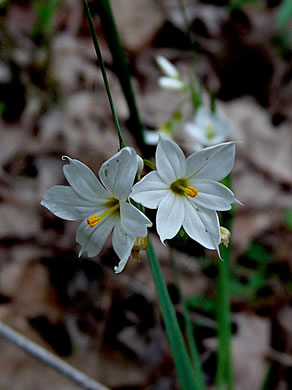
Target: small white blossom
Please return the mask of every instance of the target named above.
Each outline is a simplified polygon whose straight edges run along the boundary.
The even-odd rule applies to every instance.
[[[231,122],[225,118],[224,113],[219,109],[212,113],[204,106],[200,106],[197,111],[196,115],[193,121],[186,123],[184,127],[186,132],[194,141],[193,150],[198,150],[205,146],[209,146],[217,144],[224,142],[230,133],[231,129]]]
[[[187,85],[184,83],[180,74],[173,64],[170,63],[165,57],[161,56],[157,56],[156,59],[157,63],[164,74],[165,76],[159,78],[159,85],[164,88],[167,89],[179,90],[183,90],[187,88]]]
[[[115,269],[116,274],[121,272],[125,266],[137,238],[147,236],[147,228],[153,224],[144,214],[131,204],[127,202],[138,168],[137,154],[133,148],[126,147],[105,162],[99,170],[99,180],[87,166],[81,162],[67,157],[62,157],[70,162],[63,167],[65,177],[71,186],[55,186],[47,191],[41,203],[57,216],[66,220],[82,221],[76,233],[76,241],[81,245],[80,256],[84,251],[91,257],[97,255],[103,247],[106,240],[113,230],[112,241],[113,248],[120,259],[119,265]]]
[[[167,239],[173,238],[179,231],[182,226],[187,234],[193,239],[209,249],[217,249],[219,254],[220,234],[220,227],[216,210],[229,210],[232,203],[240,203],[228,188],[218,182],[228,175],[234,165],[235,151],[235,143],[225,143],[206,148],[191,155],[186,159],[182,151],[174,141],[166,140],[161,137],[156,150],[156,164],[157,170],[146,175],[141,181],[134,185],[130,197],[146,207],[153,209],[158,208],[156,219],[157,230],[162,242]]]
[[[137,170],[137,175],[140,176],[144,168],[144,162],[142,158],[137,154],[137,165],[138,163]]]

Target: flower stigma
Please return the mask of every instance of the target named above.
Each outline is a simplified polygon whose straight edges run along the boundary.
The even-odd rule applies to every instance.
[[[96,213],[92,216],[88,218],[87,217],[87,222],[90,228],[92,228],[102,221],[103,218],[108,215],[115,213],[115,211],[120,207],[119,202],[116,203],[116,204],[108,209],[103,213],[98,216],[97,217]]]
[[[178,180],[172,183],[170,187],[173,192],[178,195],[187,195],[193,198],[197,196],[198,192],[198,190],[190,185],[189,187],[186,179],[178,179]]]

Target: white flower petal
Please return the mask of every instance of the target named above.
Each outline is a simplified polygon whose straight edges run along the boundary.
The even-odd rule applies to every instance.
[[[64,165],[63,170],[66,178],[68,182],[76,193],[82,198],[87,200],[93,203],[99,202],[100,198],[106,199],[108,196],[108,194],[95,175],[87,166],[78,160],[72,159],[66,156],[63,156],[62,159],[69,159],[69,164]]]
[[[196,204],[185,197],[185,218],[184,216],[183,226],[187,234],[193,239],[205,247],[209,249],[218,249],[220,241],[220,229],[218,217],[216,211],[204,209],[204,208],[196,206]]]
[[[173,64],[168,61],[165,57],[161,56],[157,56],[156,59],[156,61],[162,71],[165,75],[170,77],[173,78],[177,78],[179,77],[179,73]]]
[[[82,246],[79,253],[79,257],[83,252],[87,252],[88,256],[91,257],[96,256],[100,252],[103,247],[106,240],[114,227],[118,222],[118,217],[111,215],[106,218],[103,218],[102,221],[92,228],[89,227],[86,219],[80,224],[77,230],[76,237],[76,241]]]
[[[130,195],[130,197],[136,201],[136,202],[140,203],[146,207],[153,209],[157,208],[162,199],[168,195],[169,190],[169,186],[164,183],[156,171],[154,171],[147,174],[142,180],[135,184]]]
[[[186,88],[186,86],[184,82],[178,79],[169,77],[160,77],[158,81],[160,86],[163,88],[167,89],[176,90],[182,90]]]
[[[66,220],[81,221],[86,218],[98,211],[103,209],[102,202],[97,203],[93,203],[82,198],[69,186],[54,186],[48,190],[45,194],[41,204],[48,209],[57,216]]]
[[[145,141],[147,145],[157,145],[159,138],[159,133],[160,132],[156,131],[145,130],[144,133]]]
[[[187,164],[186,177],[191,178],[194,176],[199,179],[199,178],[220,181],[229,174],[232,169],[234,164],[235,152],[235,144],[232,142],[227,142],[219,145],[208,147],[190,155],[187,160]]]
[[[182,225],[184,219],[185,209],[184,211],[183,197],[179,196],[175,196],[172,192],[169,191],[168,195],[159,206],[157,213],[156,219],[157,231],[160,237],[160,239],[164,244],[164,240],[173,238],[178,232]]]
[[[174,141],[165,139],[160,136],[156,152],[156,161],[157,171],[162,180],[169,185],[178,179],[184,177],[186,172],[186,160],[183,152],[181,149]]]
[[[210,119],[210,113],[208,109],[203,105],[201,105],[197,110],[196,112],[195,121],[198,125],[200,125],[204,123]]]
[[[138,165],[136,152],[133,148],[129,147],[125,147],[112,157],[103,164],[100,169],[99,174],[101,180],[104,186],[118,199],[125,201],[128,197],[134,182],[135,177],[137,172]]]
[[[184,126],[184,128],[188,135],[194,139],[194,141],[196,141],[202,145],[207,146],[216,145],[220,143],[224,142],[228,134],[227,129],[222,130],[222,128],[215,124],[214,125],[214,134],[212,138],[208,137],[208,131],[202,125],[200,128],[200,125],[193,122],[187,122]]]
[[[151,221],[139,210],[134,206],[128,203],[120,202],[120,222],[122,229],[130,235],[134,237],[146,237],[147,233],[147,227],[151,227],[152,225]]]
[[[211,180],[203,179],[198,179],[197,181],[195,176],[193,179],[189,181],[189,184],[194,187],[198,190],[198,194],[193,200],[194,203],[205,208],[214,210],[218,210],[222,211],[231,209],[231,203],[236,203],[241,204],[234,196],[232,191],[222,184]]]
[[[119,222],[115,227],[113,232],[113,236],[112,240],[113,248],[116,253],[120,259],[118,266],[114,267],[115,274],[116,273],[120,273],[124,268],[128,260],[135,242],[136,238],[129,235],[123,230]]]

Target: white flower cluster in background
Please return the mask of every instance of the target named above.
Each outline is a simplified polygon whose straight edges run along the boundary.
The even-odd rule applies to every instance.
[[[197,111],[193,121],[185,123],[184,128],[186,132],[193,140],[194,148],[198,150],[206,146],[216,145],[225,141],[230,134],[231,130],[231,122],[225,118],[223,111],[218,109],[214,112],[210,112],[205,106],[200,106]]]
[[[204,147],[218,144],[224,142],[231,133],[231,123],[225,116],[222,110],[214,107],[213,111],[202,103],[201,92],[201,87],[196,91],[194,86],[185,82],[176,67],[163,56],[156,57],[156,61],[164,75],[165,76],[159,78],[158,82],[161,87],[166,89],[170,89],[187,93],[189,97],[187,101],[192,102],[194,94],[197,94],[199,108],[196,104],[194,119],[185,123],[181,120],[182,124],[181,129],[181,138],[186,140],[183,143],[188,151],[198,151]],[[146,142],[150,145],[156,145],[158,142],[159,134],[170,139],[174,138],[175,133],[172,129],[165,131],[164,126],[162,123],[156,131],[145,131],[145,136]]]

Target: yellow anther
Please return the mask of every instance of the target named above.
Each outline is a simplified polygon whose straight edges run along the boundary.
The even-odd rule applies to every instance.
[[[87,221],[88,224],[91,229],[93,227],[101,221],[102,217],[100,216],[96,216],[96,212],[93,216],[88,218]]]
[[[198,190],[197,189],[193,187],[188,185],[187,179],[181,178],[183,179],[179,179],[171,184],[170,188],[175,194],[180,195],[187,195],[191,197],[193,197],[197,196],[198,192]]]
[[[186,187],[182,185],[178,184],[177,183],[177,188],[181,190],[182,192],[191,197],[195,197],[198,193],[198,190],[195,188],[191,186]]]
[[[97,224],[101,222],[102,219],[106,216],[114,213],[119,207],[119,202],[112,207],[107,210],[103,213],[101,215],[97,216],[96,213],[91,217],[87,218],[87,222],[90,228],[92,228],[97,225]]]
[[[190,186],[186,188],[185,191],[185,192],[188,196],[193,197],[197,196],[198,192],[199,191],[195,188]]]

